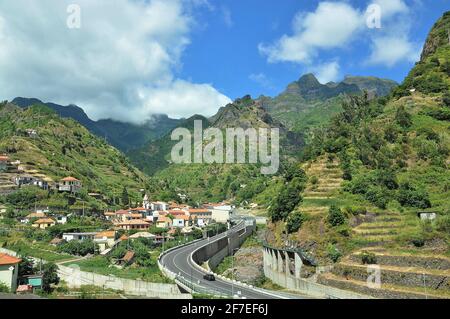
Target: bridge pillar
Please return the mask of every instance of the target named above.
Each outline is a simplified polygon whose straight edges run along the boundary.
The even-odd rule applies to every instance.
[[[285,262],[285,272],[286,276],[287,276],[291,275],[290,270],[290,260],[287,252],[285,251],[284,250]]]
[[[284,266],[283,265],[283,261],[281,253],[278,250],[277,253],[277,266],[278,272],[282,273],[284,272],[283,270]]]
[[[301,269],[303,265],[303,263],[298,253],[294,253],[295,258],[294,262],[295,266],[295,277],[299,279],[301,275]]]
[[[269,252],[271,264],[271,269],[276,272],[277,270],[277,262],[275,252],[271,249],[269,249]]]

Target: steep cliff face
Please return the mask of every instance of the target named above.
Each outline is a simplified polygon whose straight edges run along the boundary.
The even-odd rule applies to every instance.
[[[439,46],[443,46],[450,43],[450,29],[449,25],[450,17],[450,12],[446,12],[440,20],[434,25],[432,30],[429,34],[426,41],[422,52],[420,61],[424,62],[426,58],[434,54]]]

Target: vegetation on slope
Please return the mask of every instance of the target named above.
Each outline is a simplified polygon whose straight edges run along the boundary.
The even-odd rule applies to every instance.
[[[106,205],[87,196],[90,192],[98,193],[105,196],[107,204],[119,204],[119,200],[125,188],[129,194],[130,199],[135,202],[141,199],[140,189],[145,188],[147,181],[147,177],[134,167],[122,153],[109,145],[103,140],[94,136],[86,129],[78,123],[70,119],[62,119],[45,105],[36,105],[23,110],[11,104],[4,103],[0,104],[0,153],[7,153],[14,160],[19,160],[28,172],[36,173],[51,179],[55,183],[66,176],[72,176],[82,181],[83,189],[78,198],[85,201],[99,209]],[[68,205],[66,196],[54,193],[50,194],[39,194],[43,192],[33,189],[34,196],[38,196],[42,203],[46,203],[51,206],[60,206],[64,207]],[[37,130],[37,137],[30,137],[27,133],[27,129]],[[77,207],[83,203],[72,201],[71,205]],[[25,188],[20,191],[23,196],[30,191]],[[32,202],[27,205],[35,204]]]

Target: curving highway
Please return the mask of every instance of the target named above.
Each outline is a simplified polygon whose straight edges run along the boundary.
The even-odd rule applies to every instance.
[[[201,240],[175,249],[167,252],[160,258],[161,265],[166,269],[177,275],[177,281],[189,288],[194,287],[196,292],[202,292],[216,295],[225,296],[231,298],[232,296],[249,299],[282,299],[301,298],[301,296],[269,291],[257,288],[249,287],[245,287],[216,277],[216,281],[207,281],[202,278],[208,272],[194,263],[191,256],[196,250],[209,243],[226,237],[233,232],[238,231],[242,229],[243,223],[239,223],[238,225],[223,233],[211,238]]]

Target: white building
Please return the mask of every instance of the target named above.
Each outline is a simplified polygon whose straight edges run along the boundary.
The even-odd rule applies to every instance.
[[[11,291],[15,292],[17,288],[18,272],[18,266],[21,261],[21,259],[2,253],[0,253],[0,282],[8,287]]]
[[[156,211],[164,211],[168,210],[169,206],[169,204],[164,202],[159,202],[159,201],[157,202],[153,202],[150,204],[151,210]]]
[[[89,240],[87,239],[93,240],[97,233],[93,232],[89,233],[64,233],[63,235],[63,239],[67,241],[78,240],[78,241],[83,240]]]
[[[211,208],[212,214],[212,219],[216,221],[218,223],[226,223],[230,220],[234,213],[235,209],[235,207],[230,205],[224,205],[222,206],[215,206]]]

